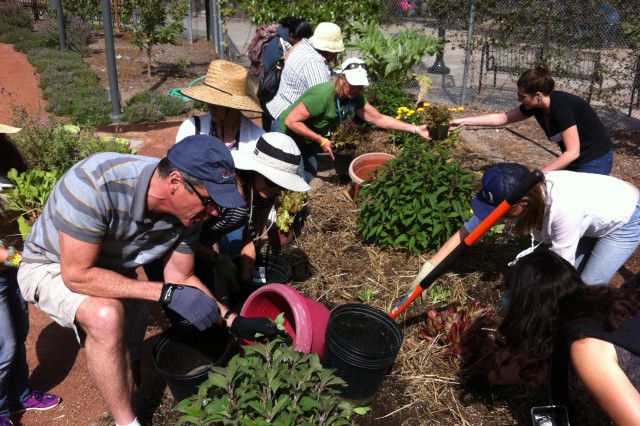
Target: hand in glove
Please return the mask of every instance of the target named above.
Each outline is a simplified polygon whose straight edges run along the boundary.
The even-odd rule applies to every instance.
[[[249,340],[256,340],[255,334],[259,333],[267,338],[275,336],[279,331],[275,323],[271,319],[264,317],[253,317],[249,318],[238,315],[233,321],[229,329],[240,337]]]
[[[201,331],[211,327],[218,319],[220,315],[220,310],[217,303],[213,299],[196,287],[170,283],[163,284],[161,295],[159,301],[166,306],[189,321]]]
[[[413,291],[426,276],[434,269],[436,265],[435,265],[430,261],[426,261],[425,263],[414,280],[405,287],[405,292],[408,294],[412,293]],[[428,292],[424,290],[421,294],[422,301],[426,303],[428,296]]]

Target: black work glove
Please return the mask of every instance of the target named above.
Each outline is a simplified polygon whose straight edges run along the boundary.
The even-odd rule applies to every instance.
[[[217,303],[213,299],[196,287],[178,284],[167,283],[163,285],[161,295],[159,301],[170,309],[179,314],[186,319],[201,331],[211,327],[218,319],[220,315],[220,310]]]
[[[264,317],[255,317],[249,318],[238,315],[234,320],[229,329],[240,337],[249,340],[255,340],[255,335],[258,333],[268,338],[277,335],[279,331],[276,325],[271,319]]]
[[[468,370],[463,370],[459,377],[459,384],[470,389],[483,391],[487,391],[491,389],[491,385],[488,379],[488,372],[484,370],[472,369]]]

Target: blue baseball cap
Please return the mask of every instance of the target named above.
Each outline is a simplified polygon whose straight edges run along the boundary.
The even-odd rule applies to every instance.
[[[501,163],[491,168],[484,173],[482,180],[482,188],[478,193],[471,203],[472,208],[475,216],[483,221],[515,188],[528,176],[529,172],[528,168],[523,165],[515,163]]]
[[[191,176],[202,180],[211,198],[220,206],[226,208],[237,208],[247,205],[237,189],[237,183],[233,159],[229,150],[221,140],[215,137],[203,134],[187,136],[168,150],[167,158],[170,162],[183,172]]]

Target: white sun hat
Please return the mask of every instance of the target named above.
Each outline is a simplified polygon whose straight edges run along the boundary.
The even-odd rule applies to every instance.
[[[369,86],[367,67],[364,61],[358,58],[347,58],[342,64],[340,68],[340,73],[346,77],[348,83],[353,86]]]
[[[343,52],[345,49],[343,42],[343,37],[339,26],[333,23],[327,22],[320,22],[316,28],[313,35],[309,40],[310,45],[317,50],[328,52],[337,53]]]
[[[254,150],[250,152],[234,150],[231,151],[236,168],[242,170],[249,170],[256,171],[282,188],[298,192],[306,192],[311,188],[299,174],[298,170],[301,159],[301,152],[292,138],[282,133],[276,132],[264,133],[257,141]]]

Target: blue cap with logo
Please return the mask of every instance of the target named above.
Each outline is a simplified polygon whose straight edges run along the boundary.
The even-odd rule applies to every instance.
[[[523,165],[515,163],[501,163],[491,168],[484,173],[482,180],[482,188],[472,201],[471,205],[474,213],[480,220],[484,220],[495,208],[529,175],[529,170]]]
[[[201,134],[186,137],[169,149],[167,156],[170,162],[183,172],[202,180],[211,198],[220,206],[226,208],[235,208],[245,206],[246,202],[239,193],[236,182],[236,177],[233,159],[229,150],[221,140],[212,136]]]

